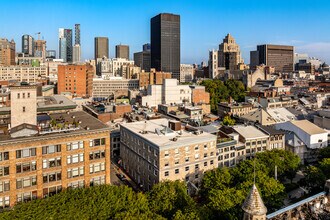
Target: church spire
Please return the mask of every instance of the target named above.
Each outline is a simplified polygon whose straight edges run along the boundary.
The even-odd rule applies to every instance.
[[[242,207],[244,214],[243,220],[255,220],[253,219],[265,220],[266,218],[267,209],[263,202],[261,197],[255,184],[253,184],[253,186]]]

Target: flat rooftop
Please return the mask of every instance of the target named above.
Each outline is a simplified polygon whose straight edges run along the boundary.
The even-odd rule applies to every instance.
[[[249,139],[263,138],[267,138],[268,136],[268,135],[264,133],[255,127],[254,126],[236,125],[238,126],[233,126],[233,129],[238,133],[244,137],[244,138],[248,140]]]
[[[9,141],[13,141],[29,139],[42,138],[42,137],[46,138],[50,138],[54,136],[64,137],[65,135],[72,134],[87,133],[91,131],[109,129],[108,126],[103,123],[94,117],[83,111],[78,111],[74,112],[70,112],[69,114],[65,113],[58,113],[50,114],[49,117],[44,118],[49,118],[59,123],[66,124],[72,124],[74,121],[78,123],[78,128],[69,130],[71,129],[64,130],[60,132],[45,132],[42,134],[38,134],[34,136],[23,137],[13,138],[8,134],[0,134],[0,145],[5,143]],[[38,118],[42,118],[41,115],[38,115]],[[49,115],[43,114],[45,117]]]
[[[319,127],[313,123],[307,120],[298,120],[294,121],[291,121],[292,124],[301,129],[310,135],[318,134],[323,133],[328,133],[325,130]]]
[[[136,135],[159,147],[160,150],[168,149],[177,147],[186,146],[194,144],[198,144],[207,142],[212,141],[216,142],[216,136],[208,133],[199,131],[201,134],[195,134],[194,132],[190,132],[182,129],[181,131],[174,131],[169,128],[168,124],[170,120],[163,118],[157,119],[145,121],[133,122],[134,123],[121,124],[120,126],[127,129],[132,132]],[[177,138],[174,142],[173,138]]]

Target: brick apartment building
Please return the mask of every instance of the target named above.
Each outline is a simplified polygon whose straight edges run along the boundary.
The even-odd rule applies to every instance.
[[[61,94],[63,92],[70,92],[72,95],[80,97],[88,97],[92,95],[93,81],[94,71],[92,66],[88,64],[71,64],[69,65],[59,65],[58,68],[58,94]]]

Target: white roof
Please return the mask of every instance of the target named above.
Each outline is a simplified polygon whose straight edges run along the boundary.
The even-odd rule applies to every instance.
[[[295,115],[293,114],[285,108],[267,108],[267,112],[277,123],[281,123],[294,120],[296,119]]]
[[[237,132],[246,139],[249,140],[249,139],[264,138],[268,138],[268,135],[264,133],[255,127],[253,126],[238,125],[233,127],[236,131]]]
[[[212,141],[216,141],[216,136],[205,132],[198,134],[194,134],[193,132],[189,132],[185,130],[178,131],[174,131],[168,128],[168,124],[169,120],[164,118],[160,118],[162,119],[157,119],[145,121],[141,121],[130,123],[125,124],[121,124],[121,126],[127,129],[156,146],[158,146],[161,150],[169,148],[185,146],[196,144],[204,143]],[[173,141],[173,137],[177,139],[176,141]]]

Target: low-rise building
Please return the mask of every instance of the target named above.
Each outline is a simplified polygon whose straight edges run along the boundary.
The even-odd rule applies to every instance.
[[[156,120],[142,121],[126,124],[122,124],[120,128],[121,136],[121,144],[120,155],[122,159],[121,165],[132,178],[136,182],[145,190],[149,190],[155,184],[163,180],[184,180],[193,184],[198,187],[204,172],[217,167],[216,146],[216,136],[194,129],[190,130],[182,129],[181,123],[176,121],[170,121],[167,119],[154,119]]]
[[[253,107],[253,105],[248,103],[235,103],[229,102],[231,103],[222,102],[224,103],[218,103],[218,115],[221,119],[222,118],[227,115],[233,116],[237,116],[239,117],[252,111]]]
[[[48,68],[44,66],[37,67],[27,66],[0,66],[0,80],[7,80],[5,81],[13,80],[17,80],[23,82],[34,83],[39,81],[48,77]]]

